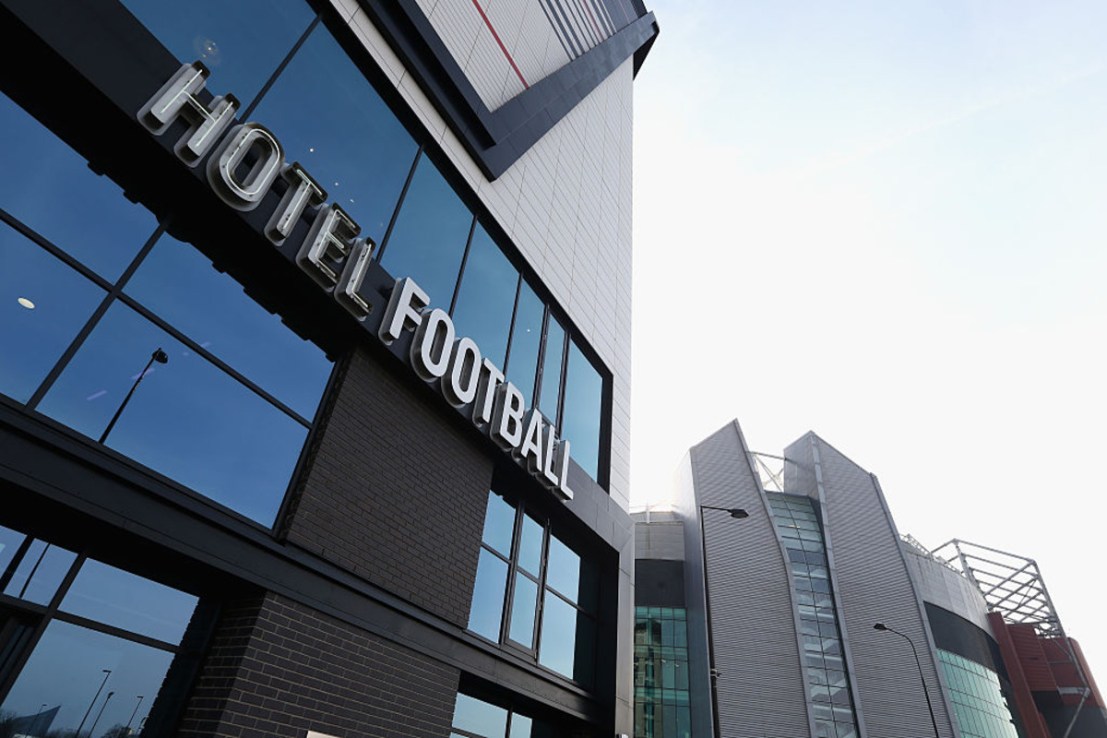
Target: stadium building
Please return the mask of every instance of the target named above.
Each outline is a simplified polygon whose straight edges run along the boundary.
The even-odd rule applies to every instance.
[[[877,479],[812,432],[802,436],[777,457],[751,452],[736,421],[693,447],[680,468],[674,510],[636,512],[635,737],[640,738],[900,738],[1100,738],[1107,734],[1107,711],[1077,644],[1066,636],[1034,561],[958,540],[931,551],[898,532]]]

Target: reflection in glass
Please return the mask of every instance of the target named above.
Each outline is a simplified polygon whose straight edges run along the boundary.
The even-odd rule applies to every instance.
[[[480,348],[483,357],[489,358],[498,366],[503,367],[519,273],[479,223],[474,232],[458,293],[453,318],[458,335],[471,337]]]
[[[506,734],[507,728],[507,710],[459,693],[457,697],[452,725],[455,728],[490,738],[500,738]]]
[[[525,280],[521,280],[520,285],[506,376],[523,394],[528,408],[532,406],[533,395],[537,370],[543,318],[545,306]]]
[[[546,585],[552,587],[568,599],[576,604],[579,591],[581,563],[580,556],[555,537],[551,536],[550,541],[546,580]]]
[[[509,738],[532,738],[533,719],[516,713],[512,715]]]
[[[285,148],[287,162],[299,161],[333,201],[342,207],[361,227],[361,234],[380,244],[416,155],[417,144],[324,26],[316,28],[262,100],[252,117],[268,125]]]
[[[45,606],[50,603],[75,559],[75,553],[47,543],[41,540],[34,540],[30,546],[4,590],[4,594]]]
[[[0,223],[0,347],[0,391],[21,402],[28,400],[103,298],[105,292],[58,259],[5,224]]]
[[[507,579],[507,564],[490,552],[482,548],[480,552],[468,625],[469,630],[494,641],[499,641]]]
[[[146,696],[143,705],[153,705],[174,654],[64,622],[55,620],[48,626],[0,709],[2,713],[13,715],[16,719],[25,718],[34,735],[60,734],[64,731],[73,731],[85,721],[83,735],[93,724],[97,726],[93,738],[100,738],[112,730],[126,725],[140,695]],[[133,724],[139,725],[147,710],[139,713]]]
[[[95,620],[173,644],[181,640],[197,602],[196,597],[93,560],[86,560],[59,607],[62,611]]]
[[[574,676],[574,659],[576,648],[577,624],[577,610],[556,595],[546,594],[542,619],[542,633],[538,659],[540,664],[570,678]]]
[[[157,364],[132,398],[113,431],[107,445],[262,524],[272,525],[307,430],[126,306],[116,303],[106,314],[40,405],[40,411],[92,438],[98,437],[134,380],[151,349],[161,346],[170,357],[168,365]]]
[[[513,598],[509,630],[509,637],[514,641],[529,648],[533,646],[533,636],[538,593],[537,584],[521,573],[517,573],[515,577],[515,586]]]
[[[483,532],[483,542],[508,558],[511,553],[512,534],[515,521],[515,509],[503,498],[493,492],[489,492],[487,509]]]
[[[544,530],[543,526],[528,516],[524,514],[518,554],[518,563],[521,568],[536,576],[540,573],[543,549],[544,535]]]
[[[595,479],[598,478],[602,406],[603,383],[600,374],[580,350],[575,341],[569,340],[569,355],[565,383],[565,396],[562,425],[562,437],[571,441],[571,455],[578,464]]]
[[[547,334],[542,369],[542,376],[540,392],[540,411],[553,423],[557,422],[557,414],[560,395],[560,386],[564,351],[565,331],[556,319],[550,314],[548,323]],[[574,447],[572,454],[575,458],[577,453]]]
[[[173,0],[123,0],[124,6],[136,16],[181,63],[200,61],[213,72],[207,86],[214,95],[231,93],[247,106],[306,29],[314,16],[308,4],[298,0],[194,0],[184,3]]]
[[[412,277],[429,296],[431,306],[448,308],[453,298],[465,246],[474,217],[429,159],[425,155],[420,160],[390,236],[381,263],[395,278]]]
[[[0,526],[0,576],[4,573],[13,561],[16,553],[26,537],[25,534]]]
[[[102,276],[114,282],[157,226],[155,219],[148,210],[125,199],[120,188],[108,178],[92,172],[83,158],[4,95],[0,93],[0,129],[5,133],[0,149],[7,176],[0,177],[0,207],[16,217]]]
[[[126,286],[126,292],[197,343],[233,367],[307,419],[311,419],[323,393],[332,365],[317,346],[300,338],[272,314],[250,298],[233,278],[215,270],[210,260],[194,247],[168,236],[162,236]]]

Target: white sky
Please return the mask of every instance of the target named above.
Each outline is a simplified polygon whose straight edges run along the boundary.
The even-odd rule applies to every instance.
[[[632,472],[633,504],[662,500],[670,494],[669,480],[687,448],[737,417],[753,450],[774,453],[810,429],[879,477],[898,526],[932,548],[956,537],[1036,558],[1067,632],[1079,640],[1101,685],[1107,682],[1104,467],[1107,445],[1107,4],[1100,0],[880,0],[833,3],[732,0],[650,0],[663,30],[635,84],[635,271]]]

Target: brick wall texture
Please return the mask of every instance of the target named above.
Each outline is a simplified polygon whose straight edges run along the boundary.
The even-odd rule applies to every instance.
[[[310,463],[288,527],[288,541],[313,552],[424,609],[463,627],[467,621],[493,464],[492,456],[468,428],[443,421],[452,410],[417,390],[360,349],[352,357]]]
[[[234,603],[225,610],[178,731],[178,737],[303,738],[309,729],[340,738],[392,737],[403,738],[445,737],[449,731],[460,672],[418,653],[379,638],[278,595],[269,593]]]

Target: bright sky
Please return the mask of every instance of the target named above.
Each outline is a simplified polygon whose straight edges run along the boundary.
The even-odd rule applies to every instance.
[[[774,453],[810,429],[879,477],[898,526],[932,548],[956,537],[1036,558],[1067,632],[1079,640],[1101,686],[1107,683],[1104,465],[1107,455],[1107,4],[1100,0],[879,0],[832,3],[731,0],[650,0],[663,30],[635,84],[635,271],[632,472],[633,504],[644,504],[670,495],[669,480],[687,448],[737,417],[753,450]]]

